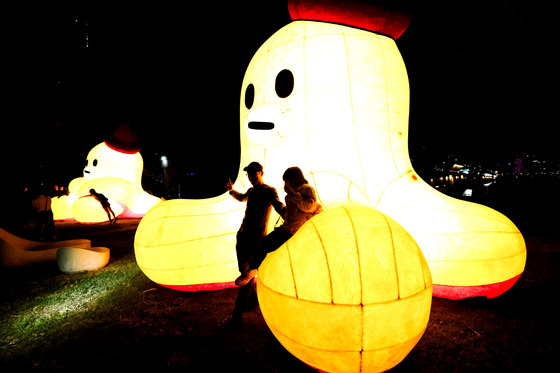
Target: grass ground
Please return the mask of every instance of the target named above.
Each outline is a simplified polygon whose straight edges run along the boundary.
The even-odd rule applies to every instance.
[[[75,223],[57,223],[57,239],[90,238],[93,246],[105,246],[111,248],[111,260],[108,266],[99,271],[68,275],[62,274],[55,265],[16,271],[1,270],[0,307],[0,364],[2,372],[43,371],[66,371],[106,369],[204,372],[209,369],[236,372],[310,372],[314,371],[287,352],[268,329],[258,307],[245,315],[242,331],[231,331],[227,326],[237,293],[236,289],[208,292],[186,293],[163,288],[153,283],[139,270],[134,258],[133,241],[138,221],[122,219],[114,225],[85,226]],[[560,308],[555,300],[560,282],[560,235],[554,226],[535,225],[535,215],[530,215],[519,222],[527,244],[528,256],[525,273],[511,290],[496,299],[471,299],[456,301],[434,298],[428,327],[423,337],[406,358],[391,371],[396,372],[526,372],[559,371],[558,350]],[[32,237],[30,226],[19,226],[9,231],[22,237]],[[534,205],[530,202],[523,211]]]

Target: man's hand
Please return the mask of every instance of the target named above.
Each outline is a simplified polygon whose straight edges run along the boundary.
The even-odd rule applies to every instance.
[[[228,181],[225,187],[228,191],[229,191],[233,190],[233,185],[230,179],[228,179]]]

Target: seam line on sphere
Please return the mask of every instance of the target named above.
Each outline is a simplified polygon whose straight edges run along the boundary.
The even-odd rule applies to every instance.
[[[296,284],[295,280],[295,276],[293,267],[292,262],[291,255],[289,247],[289,239],[286,243],[286,250],[288,254],[288,259],[292,276],[292,282],[294,287],[295,297],[296,299],[299,298]],[[267,285],[262,284],[265,286]],[[271,291],[273,290],[271,289],[270,289]]]
[[[229,233],[224,233],[224,234],[205,237],[196,238],[183,241],[162,244],[142,245],[135,242],[135,246],[146,248],[152,248],[164,246],[168,246],[179,245],[192,242],[197,241],[208,239],[223,237],[231,235],[234,235],[238,232],[233,232]]]
[[[332,276],[332,272],[330,268],[327,252],[324,243],[320,234],[316,226],[312,220],[311,223],[318,237],[322,247],[326,265],[327,267],[329,281],[330,289],[330,295],[331,303],[334,304],[333,283]]]
[[[363,304],[364,303],[358,304],[350,304],[334,303],[330,303],[315,301],[307,299],[296,297],[282,293],[279,292],[271,288],[261,281],[262,286],[269,291],[274,293],[280,296],[294,299],[297,298],[299,301],[325,305],[328,304],[333,304],[338,306],[353,307],[357,307],[359,306],[363,308],[365,306],[373,306],[386,304],[398,301],[402,301],[413,298],[419,296],[423,293],[432,290],[429,288],[423,289],[416,293],[405,297],[397,298],[380,302],[371,303]]]
[[[400,288],[399,274],[398,270],[397,259],[394,242],[393,233],[391,226],[387,219],[387,218],[384,214],[383,217],[386,223],[390,233],[391,243],[393,252],[393,256],[395,267],[395,271],[398,293],[398,299],[401,299]]]
[[[152,271],[165,271],[169,272],[185,270],[199,269],[201,268],[214,267],[214,266],[227,264],[236,263],[236,261],[229,261],[225,262],[214,262],[210,264],[206,265],[201,265],[194,267],[187,267],[168,269],[161,269],[157,268],[141,267],[139,266],[140,268]]]

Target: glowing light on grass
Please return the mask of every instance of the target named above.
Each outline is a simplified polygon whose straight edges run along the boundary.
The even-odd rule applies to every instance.
[[[11,348],[18,348],[22,343],[28,347],[35,340],[40,344],[43,337],[49,338],[54,330],[60,331],[66,328],[78,328],[84,323],[83,316],[84,312],[97,309],[100,302],[110,301],[114,302],[118,301],[119,293],[140,272],[132,257],[124,258],[120,263],[96,272],[95,276],[84,274],[75,275],[67,280],[57,278],[57,285],[43,284],[32,291],[33,297],[22,299],[5,306],[0,317],[1,328],[0,337]],[[88,316],[86,321],[90,321]]]

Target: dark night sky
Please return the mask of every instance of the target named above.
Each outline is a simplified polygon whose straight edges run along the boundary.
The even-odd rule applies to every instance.
[[[3,183],[10,179],[6,174],[32,177],[41,163],[63,184],[80,175],[88,151],[102,139],[105,130],[118,121],[131,121],[144,144],[144,159],[148,153],[170,154],[172,162],[185,168],[236,169],[239,156],[239,124],[238,111],[240,88],[246,66],[260,45],[277,30],[291,21],[285,1],[250,1],[231,3],[203,2],[199,5],[159,7],[137,5],[111,7],[90,2],[71,8],[46,6],[42,9],[2,5],[2,89],[8,98],[3,109],[2,128],[11,130],[10,135],[2,134],[3,141],[14,145],[2,149]],[[552,65],[552,33],[551,11],[529,0],[517,1],[439,1],[413,6],[411,25],[397,42],[408,70],[411,88],[410,145],[412,153],[424,146],[442,156],[451,151],[470,157],[494,159],[535,150],[555,154],[551,115],[555,75]],[[229,177],[235,177],[236,171],[227,171]]]

